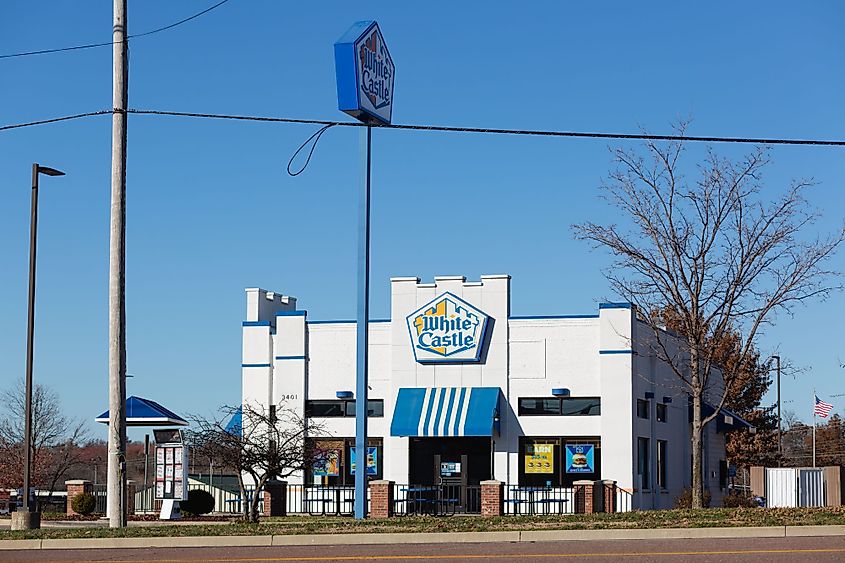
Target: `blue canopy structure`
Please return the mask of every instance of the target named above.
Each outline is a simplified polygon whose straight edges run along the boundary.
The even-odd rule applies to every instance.
[[[240,437],[242,436],[242,407],[239,407],[233,414],[231,418],[225,427],[225,431],[235,436]]]
[[[140,426],[147,427],[170,426],[188,426],[189,424],[185,419],[154,401],[134,396],[129,396],[126,401],[126,422],[127,426]],[[95,419],[96,422],[107,424],[109,423],[109,411],[107,410]]]
[[[491,387],[455,387],[451,388],[400,388],[391,425],[391,436],[492,436],[498,432],[500,389]]]

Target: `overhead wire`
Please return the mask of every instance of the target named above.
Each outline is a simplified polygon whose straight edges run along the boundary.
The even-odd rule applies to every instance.
[[[322,135],[330,128],[334,126],[332,123],[324,126],[311,135],[293,154],[290,159],[287,166],[287,173],[293,177],[300,175],[308,166],[318,143]],[[290,169],[297,156],[313,139],[307,158],[301,167],[295,172]]]
[[[666,135],[643,133],[612,133],[548,130],[512,129],[406,124],[370,124],[357,122],[247,115],[225,114],[139,109],[125,109],[127,114],[180,117],[274,123],[307,124],[335,127],[370,127],[383,129],[504,135],[585,138],[623,140],[643,140],[753,144],[762,145],[797,145],[845,147],[845,140],[771,138],[757,137],[697,136],[685,135]],[[0,131],[50,123],[109,113],[120,110],[105,110],[24,123],[0,126]]]
[[[23,128],[32,126],[41,125],[84,118],[94,116],[112,114],[114,110],[101,110],[99,111],[82,113],[54,118],[40,120],[15,124],[6,125],[0,126],[0,131]]]
[[[0,59],[4,59],[35,55],[55,53],[86,49],[113,45],[118,42],[111,41],[109,42],[94,43],[74,46],[59,48],[16,53],[0,54]],[[202,11],[183,19],[165,26],[142,33],[128,35],[125,40],[136,38],[144,37],[174,28],[199,17],[221,6],[230,0],[223,0]]]

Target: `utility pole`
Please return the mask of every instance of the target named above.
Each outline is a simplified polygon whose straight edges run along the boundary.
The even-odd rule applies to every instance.
[[[110,235],[109,278],[109,415],[108,438],[107,508],[110,528],[126,527],[125,487],[126,419],[125,405],[126,395],[125,274],[125,218],[127,129],[128,77],[127,0],[113,0],[113,101]]]

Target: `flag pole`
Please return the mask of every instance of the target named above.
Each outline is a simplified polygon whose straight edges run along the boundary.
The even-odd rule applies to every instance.
[[[817,398],[815,389],[813,389],[813,468],[817,467],[816,466],[816,404]]]

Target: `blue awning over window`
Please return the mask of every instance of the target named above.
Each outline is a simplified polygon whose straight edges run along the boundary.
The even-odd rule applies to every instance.
[[[400,388],[398,394],[391,425],[391,436],[425,437],[430,436],[492,436],[494,432],[498,433],[500,388],[495,387],[451,387],[447,388]]]

